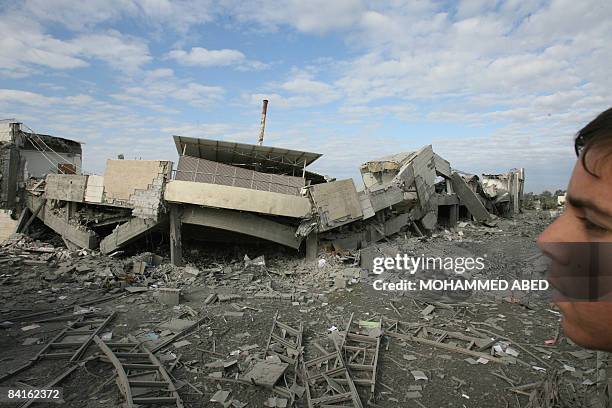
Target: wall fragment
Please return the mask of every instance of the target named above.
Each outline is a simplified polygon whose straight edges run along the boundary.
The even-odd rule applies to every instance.
[[[318,184],[308,188],[319,216],[319,230],[320,232],[329,230],[363,218],[363,214],[360,200],[352,179],[348,179],[326,183]]]
[[[45,192],[47,199],[51,199],[75,202],[83,202],[84,199],[88,176],[78,175],[54,174],[48,174],[46,177],[45,188]]]
[[[144,219],[157,219],[160,211],[165,183],[170,177],[172,169],[172,162],[168,161],[138,160],[108,160],[104,176],[104,186],[105,202],[114,205],[133,207],[133,216]]]
[[[89,175],[87,181],[84,201],[92,203],[102,203],[104,195],[104,177],[97,175]]]

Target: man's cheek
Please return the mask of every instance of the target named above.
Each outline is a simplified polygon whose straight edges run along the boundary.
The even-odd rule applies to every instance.
[[[592,334],[588,331],[586,326],[580,322],[576,315],[570,312],[564,312],[562,319],[562,326],[564,334],[574,342],[579,345],[588,348],[597,347],[594,343]]]
[[[566,336],[576,343],[586,347],[593,346],[591,343],[592,342],[590,333],[587,332],[588,325],[581,321],[580,317],[580,313],[577,313],[576,307],[581,305],[579,304],[574,304],[567,302],[558,302],[557,305],[562,314],[562,320],[561,322],[563,330]]]
[[[577,344],[586,348],[605,350],[612,351],[612,304],[605,302],[582,302],[574,303],[560,302],[558,305],[563,315],[562,324],[565,335]]]

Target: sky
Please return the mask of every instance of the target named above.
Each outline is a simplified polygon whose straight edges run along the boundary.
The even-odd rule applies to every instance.
[[[101,175],[106,161],[124,153],[125,158],[178,160],[171,135],[177,135],[257,143],[262,99],[270,99],[264,144],[323,153],[310,169],[339,179],[352,177],[361,185],[358,166],[365,161],[402,151],[412,151],[429,144],[456,169],[474,174],[502,172],[524,166],[527,191],[565,189],[574,163],[573,135],[600,112],[612,106],[612,23],[612,3],[608,0],[503,1],[481,0],[444,1],[274,0],[183,0],[44,0],[0,1],[0,119],[14,119],[41,133],[74,139],[84,143],[83,169]]]

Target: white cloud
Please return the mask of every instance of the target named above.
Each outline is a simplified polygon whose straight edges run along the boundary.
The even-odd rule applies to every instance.
[[[152,60],[146,43],[139,39],[123,35],[115,31],[110,31],[103,34],[90,34],[80,36],[69,42],[77,49],[77,53],[87,58],[93,58],[101,60],[105,62],[115,69],[122,71],[133,72]]]
[[[211,21],[213,9],[207,0],[89,0],[85,1],[59,0],[26,0],[19,9],[25,13],[35,16],[38,20],[59,23],[72,30],[84,30],[93,28],[101,23],[116,21],[122,18],[130,18],[147,22],[154,25],[165,25],[176,31],[183,31],[195,24],[200,24]]]
[[[336,101],[341,97],[341,93],[331,85],[325,82],[313,79],[313,75],[309,72],[297,70],[285,82],[266,85],[271,90],[266,93],[263,92],[251,94],[246,96],[250,103],[256,105],[261,104],[261,100],[268,99],[273,106],[283,108],[300,108],[323,105]]]
[[[254,22],[258,24],[264,29],[273,30],[283,25],[291,26],[302,32],[322,34],[334,30],[341,30],[348,29],[357,22],[361,13],[365,8],[364,2],[359,0],[337,0],[333,1],[319,0],[302,1],[298,0],[282,0],[278,1],[260,0],[251,1],[227,0],[222,3],[221,10],[235,17],[238,21],[247,22]]]
[[[50,97],[40,94],[32,92],[12,89],[0,89],[0,104],[8,106],[12,104],[23,104],[31,106],[40,107],[47,106],[57,101],[57,98]]]
[[[144,77],[140,80],[131,85],[124,87],[120,93],[115,93],[111,95],[114,99],[135,105],[144,107],[161,112],[173,113],[177,110],[170,107],[169,102],[173,101],[184,102],[190,105],[198,107],[208,107],[222,100],[224,96],[225,92],[224,88],[217,86],[210,86],[176,78],[172,69],[163,68],[150,71],[144,73]]]
[[[14,15],[15,19],[3,18],[0,22],[0,69],[6,74],[14,76],[22,76],[33,73],[40,68],[49,68],[57,70],[73,69],[87,67],[95,60],[103,61],[115,69],[127,72],[133,72],[151,60],[148,48],[145,42],[122,34],[115,31],[108,31],[103,33],[78,35],[71,39],[65,40],[59,39],[45,33],[43,28],[35,22]]]
[[[181,50],[174,50],[169,53],[168,57],[186,65],[213,66],[225,66],[243,62],[246,58],[242,52],[230,49],[210,50],[199,47],[194,47],[188,52]]]
[[[35,23],[18,19],[6,19],[0,19],[0,69],[6,74],[17,76],[22,76],[32,72],[32,66],[42,66],[57,69],[68,69],[88,66],[87,62],[78,57],[76,47],[64,41],[58,40],[41,32],[41,28]]]
[[[169,51],[167,58],[172,59],[183,65],[208,67],[223,66],[234,66],[238,69],[246,70],[253,69],[263,69],[268,66],[261,62],[247,59],[243,53],[237,50],[231,49],[210,50],[200,47],[193,47],[188,52],[180,49]]]

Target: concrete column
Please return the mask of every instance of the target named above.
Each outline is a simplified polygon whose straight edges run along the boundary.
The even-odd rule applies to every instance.
[[[318,255],[318,247],[319,245],[318,234],[315,230],[307,236],[306,241],[306,261],[313,261],[317,259]]]
[[[181,211],[180,207],[171,204],[169,217],[170,221],[170,241],[171,263],[175,266],[183,266],[182,255],[182,245],[181,222]]]
[[[66,221],[69,222],[72,217],[76,214],[77,210],[77,203],[75,202],[67,202],[66,209],[67,209],[66,214]]]

